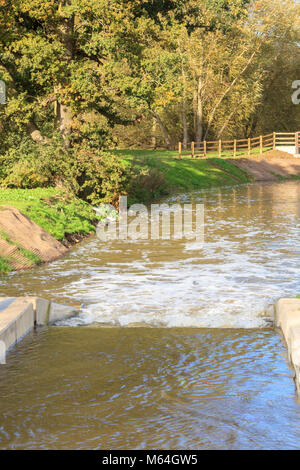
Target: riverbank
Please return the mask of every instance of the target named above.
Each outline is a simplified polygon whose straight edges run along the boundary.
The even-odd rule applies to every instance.
[[[260,181],[279,181],[300,179],[300,159],[295,157],[288,153],[280,150],[265,150],[262,154],[258,153],[249,155],[247,151],[239,152],[238,157],[233,158],[229,152],[227,156],[220,158],[215,154],[210,154],[208,158],[191,158],[191,156],[182,154],[181,158],[178,158],[178,151],[172,150],[114,150],[112,152],[143,170],[155,170],[160,172],[169,194],[175,191],[190,191],[200,189]]]
[[[114,150],[113,153],[132,163],[139,168],[146,170],[156,170],[160,172],[166,185],[167,190],[169,193],[180,190],[187,191],[198,189],[203,189],[212,187],[245,183],[253,181],[252,176],[246,171],[237,167],[233,162],[225,158],[218,158],[213,156],[207,159],[199,158],[194,159],[189,156],[184,156],[178,159],[178,151],[168,150]]]
[[[69,248],[84,238],[94,233],[97,220],[93,207],[65,190],[54,188],[36,188],[34,189],[0,189],[0,213],[2,212],[0,227],[0,273],[6,273],[18,269],[29,268],[37,264],[54,260],[66,253]],[[282,152],[268,152],[263,155],[249,158],[221,158],[213,157],[205,159],[185,157],[178,159],[178,151],[158,150],[114,150],[113,153],[133,165],[142,173],[149,174],[147,185],[143,179],[135,181],[134,196],[129,198],[129,203],[136,202],[147,203],[156,198],[176,192],[235,185],[257,181],[270,181],[300,178],[300,160]],[[46,237],[55,252],[44,251],[38,242],[36,247],[32,242]],[[26,239],[23,228],[26,224],[26,218],[21,221],[22,214],[38,226],[26,227],[29,231]],[[19,230],[13,222],[14,217],[19,219]],[[39,233],[39,228],[45,230],[44,234]],[[14,209],[21,212],[14,214]],[[6,220],[3,214],[6,210]],[[32,237],[29,233],[37,235]]]
[[[71,194],[63,190],[55,188],[36,188],[34,189],[0,189],[0,211],[2,222],[0,226],[0,273],[7,273],[13,270],[28,268],[40,263],[51,261],[65,254],[69,248],[94,232],[97,221],[93,207]],[[251,182],[252,178],[243,170],[238,168],[230,162],[216,158],[205,160],[185,158],[179,160],[175,151],[154,151],[116,150],[115,154],[120,155],[123,160],[130,161],[142,172],[150,172],[149,182],[151,186],[157,186],[156,191],[151,191],[152,197],[158,197],[176,191],[182,191]],[[129,196],[129,202],[149,202],[149,191],[140,180],[134,190],[133,201]],[[24,232],[24,227],[29,223],[23,215],[33,223]],[[49,242],[47,246],[39,241],[45,237]],[[13,222],[17,217],[18,221],[17,227]],[[45,231],[42,235],[39,231],[39,227]],[[14,209],[20,212],[14,213]],[[35,244],[31,243],[34,239]]]
[[[95,232],[96,216],[93,207],[64,190],[53,188],[38,188],[36,189],[0,189],[0,273],[7,273],[13,270],[27,268],[43,262],[51,261],[65,254],[71,246],[77,243],[83,238]]]
[[[243,158],[230,159],[229,161],[240,169],[246,172],[253,177],[255,181],[282,181],[290,179],[300,179],[300,158],[294,158],[291,154],[278,150],[267,152],[261,155],[254,156],[250,158],[243,157]]]

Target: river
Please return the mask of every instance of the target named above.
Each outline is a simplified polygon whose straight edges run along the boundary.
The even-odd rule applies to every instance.
[[[300,181],[227,187],[173,196],[164,202],[203,202],[205,209],[205,242],[201,248],[191,241],[177,240],[112,241],[104,243],[96,238],[90,239],[71,250],[67,256],[51,264],[11,275],[1,280],[0,295],[36,295],[58,301],[83,306],[80,315],[51,328],[39,329],[24,340],[9,354],[7,366],[0,366],[0,448],[184,448],[189,449],[300,448],[300,405],[297,400],[284,344],[278,332],[274,328],[266,308],[281,296],[296,296],[299,291],[300,236],[299,231]]]

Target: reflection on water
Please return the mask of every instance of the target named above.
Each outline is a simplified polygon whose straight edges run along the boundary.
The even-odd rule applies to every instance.
[[[285,352],[280,336],[270,330],[210,330],[130,328],[55,327],[48,329],[40,330],[31,337],[26,337],[8,357],[8,364],[0,368],[0,449],[70,448],[75,449],[251,449],[299,449],[300,435],[300,408],[294,399],[294,387],[290,371],[284,358]]]
[[[94,238],[73,249],[65,258],[27,272],[18,273],[3,281],[0,290],[0,295],[34,294],[60,301],[87,305],[78,319],[73,320],[68,324],[110,323],[115,325],[144,324],[151,326],[190,327],[229,327],[251,328],[268,326],[263,312],[266,306],[282,296],[293,296],[299,292],[300,270],[300,243],[298,219],[300,203],[300,182],[245,185],[234,188],[216,189],[168,198],[173,202],[205,202],[205,241],[203,249],[198,249],[192,242],[179,240],[169,241],[102,242]]]

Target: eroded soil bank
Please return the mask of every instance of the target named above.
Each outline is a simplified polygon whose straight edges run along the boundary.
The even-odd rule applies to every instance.
[[[0,189],[0,273],[6,273],[12,270],[17,270],[31,267],[39,263],[52,261],[64,255],[69,248],[94,232],[97,221],[97,217],[92,206],[64,190],[56,188],[36,188],[34,189]]]
[[[1,209],[0,214],[0,256],[6,264],[16,270],[28,268],[35,264],[43,262],[49,262],[54,260],[65,254],[68,250],[63,244],[58,241],[47,232],[17,209],[13,207],[8,206]]]
[[[276,181],[284,179],[296,178],[300,178],[300,158],[294,158],[291,154],[277,150],[273,151],[267,152],[262,155],[254,156],[247,158],[243,158],[229,159],[229,161],[239,168],[245,171],[253,177],[255,181]]]

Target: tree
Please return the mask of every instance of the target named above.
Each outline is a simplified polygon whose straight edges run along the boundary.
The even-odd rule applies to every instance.
[[[89,113],[105,116],[109,124],[134,122],[139,112],[129,120],[127,116],[127,109],[131,102],[126,104],[126,91],[134,77],[135,64],[138,58],[148,23],[134,16],[132,5],[122,1],[112,0],[12,0],[10,10],[11,22],[7,22],[4,4],[1,13],[2,22],[6,21],[7,29],[0,37],[1,45],[0,60],[3,77],[8,81],[9,104],[6,110],[6,119],[15,122],[21,130],[25,128],[35,142],[43,142],[51,136],[51,132],[59,132],[67,147],[72,146],[73,132],[76,128],[77,139],[80,128],[87,120]]]
[[[58,134],[65,148],[83,145],[94,148],[104,146],[110,130],[116,125],[137,125],[141,120],[150,122],[142,127],[146,130],[157,126],[166,146],[173,146],[178,139],[186,141],[250,134],[264,127],[261,122],[263,114],[269,116],[273,102],[279,106],[274,97],[274,80],[286,90],[282,103],[287,100],[288,81],[279,72],[283,66],[294,75],[297,62],[288,58],[298,56],[299,30],[299,4],[294,0],[162,0],[34,0],[0,0],[0,78],[6,81],[9,100],[7,106],[0,108],[2,151],[20,143],[27,135],[39,145],[45,144]],[[287,120],[287,128],[296,118],[296,110],[283,105],[273,114],[273,127],[284,119],[287,112],[293,117]]]
[[[270,0],[246,2],[242,1],[199,1],[189,0],[184,2],[177,2],[176,8],[170,10],[161,21],[157,44],[152,44],[152,62],[142,63],[142,73],[148,75],[149,87],[148,102],[156,114],[166,144],[182,139],[185,147],[188,140],[215,139],[226,136],[233,138],[249,136],[265,128],[270,132],[277,128],[293,128],[298,110],[294,107],[291,111],[290,87],[297,71],[299,56],[299,3],[293,0]],[[284,69],[293,79],[281,71]]]

